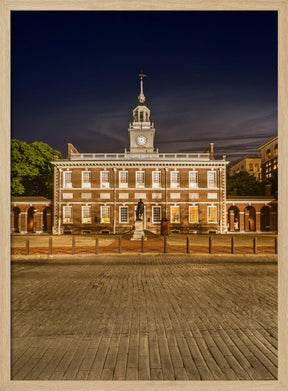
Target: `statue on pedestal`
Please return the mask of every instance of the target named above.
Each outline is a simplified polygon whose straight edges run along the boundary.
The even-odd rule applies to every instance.
[[[144,204],[142,200],[141,198],[137,205],[136,212],[136,221],[142,221],[143,219],[144,208]]]
[[[146,240],[147,238],[145,237],[144,228],[143,216],[144,212],[144,204],[141,198],[137,205],[136,212],[135,228],[133,234],[133,238],[132,236],[131,240]]]

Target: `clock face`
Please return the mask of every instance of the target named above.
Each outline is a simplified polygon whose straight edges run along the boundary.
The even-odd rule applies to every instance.
[[[141,135],[139,135],[136,140],[138,145],[145,145],[147,141],[147,138],[145,136]]]

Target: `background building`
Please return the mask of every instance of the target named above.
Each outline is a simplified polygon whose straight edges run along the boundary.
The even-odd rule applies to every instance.
[[[278,136],[274,136],[260,146],[259,148],[261,156],[261,160],[262,178],[263,181],[272,177],[273,172],[278,168]]]
[[[245,171],[256,178],[259,182],[260,181],[262,180],[261,173],[261,156],[259,155],[247,155],[245,156],[230,164],[229,163],[228,169],[228,173],[230,176],[234,176],[240,172]]]

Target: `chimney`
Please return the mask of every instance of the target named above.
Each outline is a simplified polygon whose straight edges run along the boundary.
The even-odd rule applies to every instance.
[[[75,147],[72,145],[74,144],[68,143],[68,159],[72,158],[71,157],[71,153],[79,153]]]
[[[209,147],[210,157],[211,160],[214,160],[214,143],[210,143]]]

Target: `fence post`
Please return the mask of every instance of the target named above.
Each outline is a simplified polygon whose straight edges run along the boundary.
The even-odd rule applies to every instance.
[[[210,235],[209,240],[209,252],[211,255],[212,251],[212,238]]]
[[[189,236],[187,236],[186,241],[186,253],[189,254],[190,254],[190,249],[189,240]]]
[[[100,238],[96,237],[95,242],[95,254],[98,254],[99,252],[99,239]]]
[[[52,241],[52,237],[49,237],[49,255],[52,255],[53,249]]]
[[[164,237],[164,253],[167,253],[167,238],[165,234]]]
[[[257,254],[257,237],[253,237],[253,253],[256,254]]]
[[[275,254],[278,254],[278,240],[277,236],[275,237],[274,246]]]
[[[26,241],[26,255],[29,255],[29,238],[27,238]]]
[[[231,237],[231,253],[234,254],[235,254],[235,237]]]
[[[75,238],[73,235],[72,240],[72,253],[74,256],[75,252]]]
[[[122,238],[120,234],[119,239],[119,252],[121,255],[122,249]]]
[[[141,240],[141,252],[144,253],[144,235],[142,235]]]

